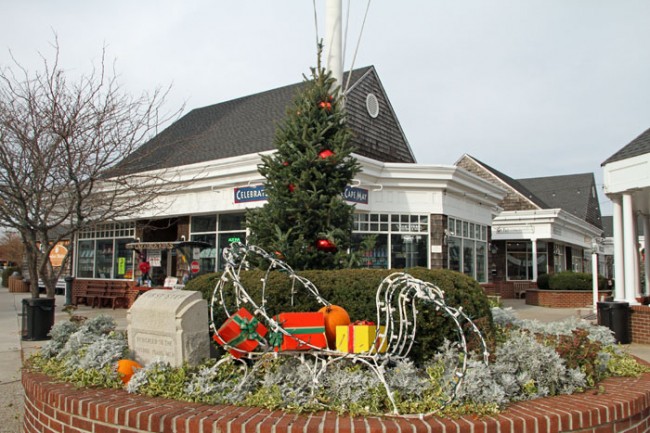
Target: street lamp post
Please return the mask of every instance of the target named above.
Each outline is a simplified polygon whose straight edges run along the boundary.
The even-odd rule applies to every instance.
[[[592,265],[592,280],[593,302],[593,312],[595,313],[597,312],[598,294],[598,249],[599,245],[595,238],[592,242],[592,255],[591,259]]]

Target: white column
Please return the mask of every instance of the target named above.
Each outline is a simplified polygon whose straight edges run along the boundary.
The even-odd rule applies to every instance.
[[[613,227],[614,249],[614,271],[615,293],[613,294],[615,301],[624,301],[626,297],[625,292],[625,274],[624,265],[625,261],[624,252],[623,225],[622,201],[620,196],[613,196],[611,198],[613,206]]]
[[[326,29],[325,50],[326,68],[332,73],[332,77],[336,80],[335,86],[341,86],[343,82],[342,36],[342,0],[327,0],[326,5]]]
[[[637,243],[635,227],[635,219],[633,210],[632,195],[624,192],[622,201],[623,213],[623,224],[624,256],[625,300],[631,305],[638,304],[636,300],[637,292],[638,270],[637,249]]]
[[[645,286],[645,296],[650,296],[650,216],[644,215],[643,221],[644,235],[644,254],[645,258],[644,262]]]
[[[537,282],[538,276],[537,259],[538,261],[537,252],[537,239],[532,239],[532,273],[533,271],[532,277],[532,281]]]

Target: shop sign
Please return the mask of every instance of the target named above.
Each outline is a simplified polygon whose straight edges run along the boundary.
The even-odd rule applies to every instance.
[[[239,187],[234,189],[234,203],[241,203],[257,201],[263,201],[268,199],[265,190],[264,185],[255,186]]]
[[[63,260],[68,253],[68,249],[59,242],[50,252],[49,257],[51,263],[53,267],[61,267]]]
[[[345,200],[350,202],[362,204],[368,204],[368,190],[366,189],[355,187],[350,186],[346,186],[344,193]]]
[[[147,260],[152,267],[160,267],[161,265],[162,254],[161,250],[149,250],[147,254]]]
[[[234,188],[234,203],[243,203],[257,201],[263,201],[268,200],[264,185],[260,185],[256,186],[251,186]],[[343,194],[345,201],[362,204],[368,204],[368,197],[369,193],[367,189],[349,186],[346,186]]]
[[[118,257],[118,275],[124,275],[126,272],[126,258],[124,257]]]

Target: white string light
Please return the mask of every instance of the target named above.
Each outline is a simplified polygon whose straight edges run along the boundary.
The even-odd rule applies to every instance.
[[[314,387],[329,365],[341,360],[364,363],[376,375],[385,388],[395,414],[399,413],[384,374],[386,365],[407,358],[415,342],[418,312],[415,301],[432,303],[437,311],[442,311],[452,320],[457,329],[459,339],[455,344],[463,353],[451,376],[456,378],[449,400],[440,403],[445,406],[454,400],[463,382],[469,358],[463,323],[478,335],[484,361],[487,365],[489,354],[485,341],[479,329],[462,310],[462,307],[454,308],[445,303],[443,290],[433,284],[417,279],[406,273],[393,273],[382,281],[376,293],[377,318],[375,339],[366,353],[345,353],[315,346],[295,335],[288,333],[266,310],[266,286],[272,269],[279,269],[287,273],[292,282],[291,296],[292,302],[296,287],[305,289],[319,304],[332,305],[321,296],[316,286],[307,279],[296,274],[290,266],[257,246],[235,243],[223,250],[223,257],[226,264],[224,271],[213,292],[210,307],[210,329],[224,342],[214,321],[216,307],[221,306],[229,318],[239,307],[240,303],[249,304],[256,318],[274,332],[281,333],[283,339],[293,339],[300,346],[309,348],[309,350],[275,352],[275,356],[295,356],[311,371]],[[261,306],[254,300],[242,284],[240,277],[243,262],[247,262],[254,255],[258,264],[260,258],[270,263],[262,280],[262,295]],[[254,360],[274,351],[274,346],[263,338],[260,345],[252,353],[226,344],[227,348]],[[235,293],[235,310],[229,309],[224,294],[230,284]],[[387,347],[385,353],[381,353],[378,348]]]

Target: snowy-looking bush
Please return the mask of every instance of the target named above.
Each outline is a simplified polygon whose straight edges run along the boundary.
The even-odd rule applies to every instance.
[[[472,411],[476,413],[488,413],[511,402],[577,392],[593,385],[608,375],[636,375],[645,370],[613,343],[611,331],[576,319],[549,323],[517,319],[511,310],[495,308],[492,312],[495,322],[499,327],[499,342],[489,364],[483,364],[480,354],[472,354],[468,360],[468,368],[453,404],[444,406],[459,380],[455,369],[463,355],[455,344],[445,340],[438,353],[421,368],[407,359],[384,365],[384,378],[401,413],[416,413],[450,411]],[[374,414],[391,412],[393,408],[382,380],[362,362],[354,363],[346,358],[327,365],[309,356],[287,357],[272,353],[254,362],[234,359],[228,355],[220,360],[209,360],[201,366],[173,368],[163,362],[153,362],[135,372],[127,386],[127,392],[212,404],[236,404],[297,411],[332,410],[354,414]],[[115,371],[115,362],[129,353],[124,333],[115,331],[115,322],[109,317],[101,316],[79,325],[71,322],[58,322],[51,331],[52,338],[32,360],[33,368],[80,385],[120,387],[121,383]]]

